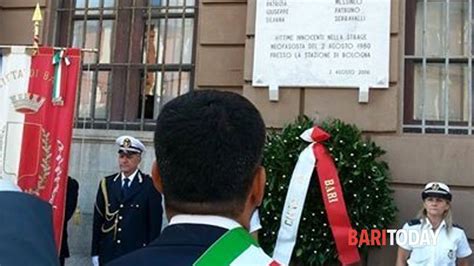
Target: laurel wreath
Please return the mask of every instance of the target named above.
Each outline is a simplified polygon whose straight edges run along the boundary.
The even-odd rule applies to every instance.
[[[380,158],[386,152],[371,140],[365,137],[355,125],[351,125],[337,119],[329,119],[322,122],[320,126],[331,135],[330,139],[323,143],[330,153],[337,168],[349,217],[353,228],[360,232],[362,230],[387,228],[395,221],[396,208],[389,183],[390,177],[388,164]],[[263,164],[266,168],[267,176],[265,191],[266,195],[260,208],[260,213],[262,226],[259,241],[264,250],[270,253],[273,252],[281,222],[283,209],[292,173],[301,151],[309,145],[298,137],[307,129],[312,127],[315,123],[310,118],[302,116],[280,130],[270,131],[268,135],[264,151]],[[297,240],[293,251],[291,265],[315,266],[320,265],[338,265],[336,244],[328,221],[316,170],[310,182],[298,230]],[[360,246],[359,250],[364,258],[367,254],[369,246]]]
[[[41,144],[43,156],[40,166],[41,166],[41,172],[38,179],[37,187],[33,189],[33,187],[25,191],[28,193],[33,194],[39,196],[40,191],[42,191],[46,186],[47,177],[48,177],[51,171],[50,163],[52,156],[50,140],[50,133],[45,131],[42,127],[41,129]]]

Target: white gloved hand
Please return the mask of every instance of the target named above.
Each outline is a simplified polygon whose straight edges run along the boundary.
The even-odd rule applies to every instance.
[[[99,266],[99,256],[92,256],[92,265],[95,266]]]

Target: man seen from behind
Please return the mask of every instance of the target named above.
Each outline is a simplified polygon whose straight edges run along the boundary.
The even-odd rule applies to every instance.
[[[223,265],[280,265],[265,254],[248,232],[252,213],[261,204],[264,192],[265,178],[265,171],[261,164],[265,135],[265,125],[258,110],[245,98],[235,93],[212,91],[194,91],[178,97],[166,104],[157,120],[154,143],[157,163],[154,165],[153,176],[155,183],[164,196],[167,215],[170,220],[169,226],[164,229],[160,237],[145,248],[134,252],[114,261],[109,265],[174,265],[218,266]]]

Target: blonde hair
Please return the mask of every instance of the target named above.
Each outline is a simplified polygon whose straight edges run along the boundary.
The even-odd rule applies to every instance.
[[[443,215],[443,218],[446,224],[446,225],[448,232],[452,229],[453,222],[452,219],[453,214],[452,213],[451,206],[451,202],[448,200],[446,200],[446,201],[449,206],[448,210],[445,211]],[[422,206],[418,212],[417,217],[417,218],[422,219],[422,224],[426,223],[427,218],[428,220],[427,212],[424,206]]]

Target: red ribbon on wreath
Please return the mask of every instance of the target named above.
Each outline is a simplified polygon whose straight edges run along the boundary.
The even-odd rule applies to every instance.
[[[325,208],[330,226],[335,241],[340,262],[345,265],[359,262],[360,258],[357,246],[349,245],[348,240],[349,232],[352,228],[343,195],[342,189],[337,170],[331,155],[322,143],[330,138],[329,134],[317,126],[312,129],[311,137],[315,143],[313,146],[313,152],[316,159],[316,163],[315,167],[317,171]]]

